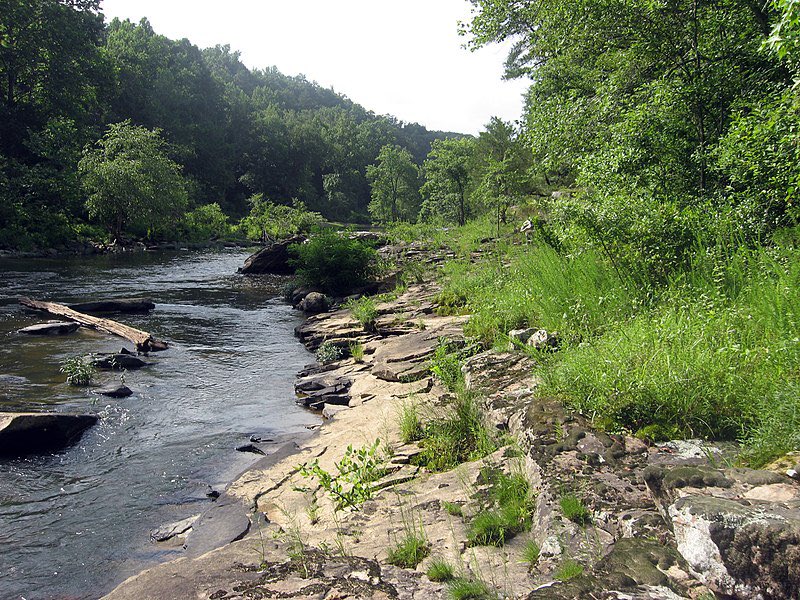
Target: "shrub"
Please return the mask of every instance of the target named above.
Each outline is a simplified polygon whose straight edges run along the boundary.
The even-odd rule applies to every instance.
[[[183,234],[183,238],[191,241],[200,242],[214,239],[223,238],[229,235],[231,231],[231,227],[228,221],[228,216],[224,214],[218,203],[213,203],[200,206],[188,212],[184,215],[182,224]]]
[[[293,256],[292,262],[296,266],[298,279],[305,285],[319,288],[326,293],[339,296],[366,284],[372,276],[376,253],[370,246],[357,240],[352,240],[332,230],[318,230],[307,243],[290,246],[290,252]]]
[[[329,364],[343,358],[344,354],[343,350],[339,347],[327,341],[325,341],[320,345],[315,354],[315,357],[318,362],[323,365]]]
[[[67,383],[76,386],[85,386],[91,383],[96,372],[95,368],[90,359],[80,356],[76,356],[65,359],[60,368],[61,372],[66,374]]]
[[[356,300],[351,300],[346,303],[345,307],[350,309],[353,316],[362,326],[365,331],[374,331],[375,327],[375,321],[378,315],[375,302],[371,297],[363,296]]]

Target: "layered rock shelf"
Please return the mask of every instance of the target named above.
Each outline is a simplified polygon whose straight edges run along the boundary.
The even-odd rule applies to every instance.
[[[345,309],[312,316],[296,331],[299,338],[312,351],[326,341],[360,342],[365,350],[360,363],[350,357],[324,366],[312,365],[299,375],[296,385],[299,401],[329,417],[317,435],[292,452],[256,466],[231,485],[221,498],[241,540],[148,570],[122,584],[107,598],[445,598],[448,585],[431,581],[425,574],[433,560],[447,560],[462,578],[482,581],[501,598],[597,598],[668,600],[679,598],[797,598],[800,591],[800,485],[783,472],[735,468],[735,448],[691,439],[651,445],[629,435],[596,431],[587,420],[566,410],[559,400],[542,395],[534,371],[536,351],[476,352],[463,367],[467,385],[484,406],[486,422],[508,441],[492,454],[444,473],[433,473],[415,464],[420,447],[400,441],[399,424],[404,407],[414,404],[426,419],[442,413],[453,396],[429,373],[430,358],[442,340],[456,346],[467,344],[462,329],[468,317],[436,315],[435,284],[413,285],[395,300],[379,305],[377,324],[367,332]],[[468,544],[468,526],[487,494],[486,470],[525,475],[536,499],[529,531],[518,534],[498,547]],[[374,495],[357,510],[338,510],[313,477],[304,476],[299,466],[314,464],[332,473],[350,448],[368,448],[377,441],[384,460],[381,479],[373,484]],[[388,565],[387,551],[411,530],[424,532],[430,554],[415,569]],[[578,498],[587,511],[580,520],[565,514],[561,500],[568,495]],[[533,544],[540,550],[535,558],[522,559]],[[577,567],[572,576],[563,576],[567,563]]]

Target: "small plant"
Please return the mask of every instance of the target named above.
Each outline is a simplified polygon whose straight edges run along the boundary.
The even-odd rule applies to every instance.
[[[318,459],[307,465],[300,465],[299,472],[305,477],[312,477],[316,479],[321,487],[336,500],[336,510],[343,510],[346,506],[355,509],[372,497],[372,488],[371,483],[383,475],[383,471],[380,467],[381,462],[377,456],[380,440],[376,439],[372,445],[355,450],[350,444],[347,449],[341,461],[334,464],[339,474],[332,474],[320,467]]]
[[[528,564],[530,568],[534,567],[538,560],[540,556],[540,546],[533,540],[529,540],[525,545],[523,549],[523,558],[524,562]]]
[[[462,578],[455,578],[448,584],[450,595],[453,600],[494,600],[498,596],[491,590],[487,584],[482,581],[476,580],[469,580]]]
[[[320,345],[315,354],[315,358],[320,364],[325,365],[342,359],[344,354],[341,348],[327,341],[325,341]]]
[[[365,331],[375,331],[375,322],[378,315],[375,301],[369,297],[364,296],[356,300],[349,301],[345,306],[350,309],[353,316],[362,326]]]
[[[518,533],[530,529],[533,507],[529,497],[529,485],[526,479],[520,474],[511,475],[487,470],[483,475],[491,481],[490,496],[495,507],[479,512],[471,521],[468,533],[468,541],[471,546],[482,545],[501,546],[509,539]]]
[[[362,363],[364,359],[364,353],[365,355],[364,347],[362,343],[358,341],[354,341],[349,343],[349,349],[351,357],[358,363]]]
[[[463,517],[463,511],[461,505],[454,503],[443,501],[442,506],[449,515],[454,516]]]
[[[571,559],[568,559],[561,563],[561,564],[554,574],[555,579],[562,582],[571,580],[583,574],[584,569],[582,565],[576,561]]]
[[[571,492],[562,496],[559,503],[564,517],[582,526],[591,522],[591,514],[582,501]]]
[[[411,530],[405,532],[405,536],[393,547],[388,550],[388,555],[387,562],[396,566],[407,568],[415,568],[429,554],[430,550],[427,544],[427,540],[421,530]]]
[[[447,343],[442,341],[436,349],[431,360],[430,370],[442,383],[447,389],[454,392],[458,392],[463,389],[464,383],[464,376],[461,370],[461,359],[458,353],[451,350]]]
[[[432,560],[426,572],[427,577],[434,582],[448,582],[454,579],[453,567],[443,559],[438,558]]]
[[[90,359],[80,356],[76,356],[65,359],[60,368],[60,372],[66,374],[66,380],[68,384],[76,386],[85,386],[91,383],[96,372],[96,370]]]
[[[400,437],[403,443],[408,443],[422,439],[424,432],[424,428],[419,417],[417,405],[413,403],[407,403],[403,402],[400,417]]]

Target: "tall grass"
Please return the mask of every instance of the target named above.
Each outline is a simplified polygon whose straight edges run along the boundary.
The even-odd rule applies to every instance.
[[[488,343],[504,342],[508,330],[530,325],[561,333],[563,350],[541,362],[539,369],[545,383],[544,392],[559,395],[571,407],[591,417],[600,427],[629,430],[654,439],[684,436],[743,440],[745,447],[742,458],[756,467],[789,450],[800,448],[800,332],[800,266],[797,230],[789,230],[770,247],[747,248],[736,242],[697,245],[691,265],[662,286],[638,288],[603,257],[589,250],[565,256],[543,243],[515,247],[477,263],[455,262],[445,266],[444,304],[473,315],[467,331]]]

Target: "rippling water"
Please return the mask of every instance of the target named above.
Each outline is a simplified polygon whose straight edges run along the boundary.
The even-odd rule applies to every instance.
[[[156,562],[179,555],[177,549],[163,549],[148,540],[151,529],[200,512],[209,506],[208,486],[220,487],[254,459],[233,449],[254,434],[278,438],[301,433],[305,425],[317,423],[317,417],[294,405],[293,376],[311,357],[291,335],[300,317],[278,299],[281,278],[247,278],[234,274],[248,254],[240,250],[213,252],[129,255],[63,260],[0,260],[0,411],[47,410],[94,413],[101,419],[75,446],[54,455],[0,461],[0,599],[97,598],[127,577]],[[151,314],[114,317],[170,342],[170,349],[147,358],[155,364],[141,371],[125,373],[125,382],[136,394],[123,400],[109,399],[66,384],[58,366],[65,358],[80,354],[115,351],[132,345],[120,339],[87,330],[65,337],[41,338],[16,335],[16,329],[49,319],[46,315],[24,309],[15,302],[20,295],[62,302],[117,297],[150,296],[158,305]],[[99,384],[119,380],[119,374],[99,373]]]

